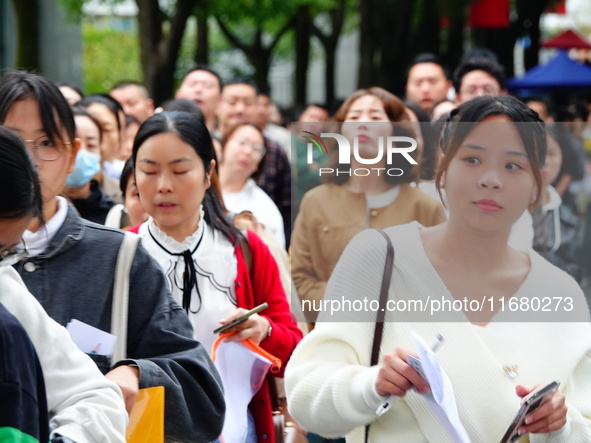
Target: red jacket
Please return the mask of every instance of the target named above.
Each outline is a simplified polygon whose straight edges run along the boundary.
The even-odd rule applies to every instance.
[[[258,236],[252,230],[247,232],[252,258],[252,280],[239,243],[236,247],[237,273],[235,284],[235,289],[238,307],[249,310],[266,301],[269,306],[260,314],[268,319],[272,327],[272,333],[268,338],[261,342],[260,347],[282,360],[281,370],[274,374],[268,373],[266,382],[255,395],[250,403],[249,407],[254,419],[259,443],[274,442],[274,430],[272,410],[268,383],[273,381],[271,377],[282,377],[287,363],[292,352],[301,339],[303,335],[292,315],[279,275],[278,267],[268,248]],[[129,229],[130,232],[138,233],[139,225]]]
[[[276,374],[267,376],[267,381],[255,395],[249,406],[255,422],[259,443],[274,442],[274,428],[268,383],[273,381],[271,376],[283,376],[284,369],[292,352],[301,339],[303,335],[291,313],[280,279],[277,265],[268,248],[256,234],[251,231],[247,231],[248,239],[252,256],[252,269],[253,281],[251,281],[249,271],[242,254],[240,246],[236,247],[236,254],[238,265],[235,287],[238,307],[250,309],[266,301],[269,305],[261,314],[269,320],[272,327],[272,333],[268,338],[261,342],[260,347],[282,360],[282,370]]]

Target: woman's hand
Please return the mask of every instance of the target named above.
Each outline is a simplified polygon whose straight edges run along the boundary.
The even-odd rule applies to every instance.
[[[267,337],[270,325],[270,323],[268,319],[257,314],[253,314],[244,321],[224,331],[224,333],[229,332],[236,332],[236,334],[226,338],[225,341],[241,341],[248,338],[258,345]],[[248,311],[242,308],[237,308],[234,312],[220,321],[221,325],[229,322]]]
[[[111,381],[118,385],[122,392],[125,403],[126,409],[129,415],[134,405],[138,395],[139,389],[139,370],[137,367],[133,367],[122,365],[112,370],[105,375]]]
[[[426,381],[419,375],[417,371],[408,364],[406,354],[416,356],[416,354],[404,348],[396,347],[392,352],[383,356],[375,386],[378,394],[384,396],[391,394],[401,397],[405,395],[408,390],[414,387],[419,393],[429,393],[430,389]]]
[[[566,406],[564,394],[558,389],[548,400],[537,409],[527,415],[525,421],[526,425],[521,427],[519,431],[520,435],[527,433],[545,433],[558,430],[566,424],[567,420],[567,413],[568,407]],[[530,389],[520,385],[515,386],[517,395],[523,399],[532,392],[544,385],[540,384]]]

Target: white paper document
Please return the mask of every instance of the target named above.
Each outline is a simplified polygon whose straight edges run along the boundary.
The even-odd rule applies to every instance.
[[[425,342],[418,334],[413,333],[418,353],[420,359],[413,359],[409,363],[427,382],[430,386],[431,394],[424,396],[431,409],[454,442],[463,443],[472,443],[459,417],[453,389],[451,382],[448,376],[440,365],[434,353]]]
[[[72,340],[78,347],[82,351],[89,354],[95,354],[109,356],[112,354],[117,338],[118,337],[94,327],[73,318],[66,326]]]
[[[252,398],[264,383],[265,377],[272,364],[269,359],[247,348],[240,342],[227,342],[221,341],[216,351],[214,363],[220,375],[223,385],[226,404],[226,413],[221,438],[222,443],[242,443],[246,440],[248,425],[248,418],[247,414],[248,406]]]

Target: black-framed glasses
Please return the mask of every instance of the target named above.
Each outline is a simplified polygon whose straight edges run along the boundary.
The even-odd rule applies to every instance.
[[[24,143],[31,144],[34,152],[37,157],[42,160],[47,161],[54,161],[58,159],[62,154],[63,150],[56,144],[52,138],[47,135],[43,135],[34,140],[24,140]],[[65,142],[64,145],[70,145],[72,142]]]
[[[23,241],[24,248],[16,248],[12,250],[0,253],[0,267],[6,267],[11,266],[15,264],[23,259],[28,256],[29,252],[26,246]]]

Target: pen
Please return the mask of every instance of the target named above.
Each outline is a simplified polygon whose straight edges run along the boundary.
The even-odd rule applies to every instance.
[[[379,416],[383,415],[391,406],[394,401],[397,397],[393,394],[389,394],[384,402],[380,405],[376,411],[376,414]],[[430,348],[434,353],[438,349],[441,344],[443,340],[443,336],[438,333],[434,340],[431,344]]]

